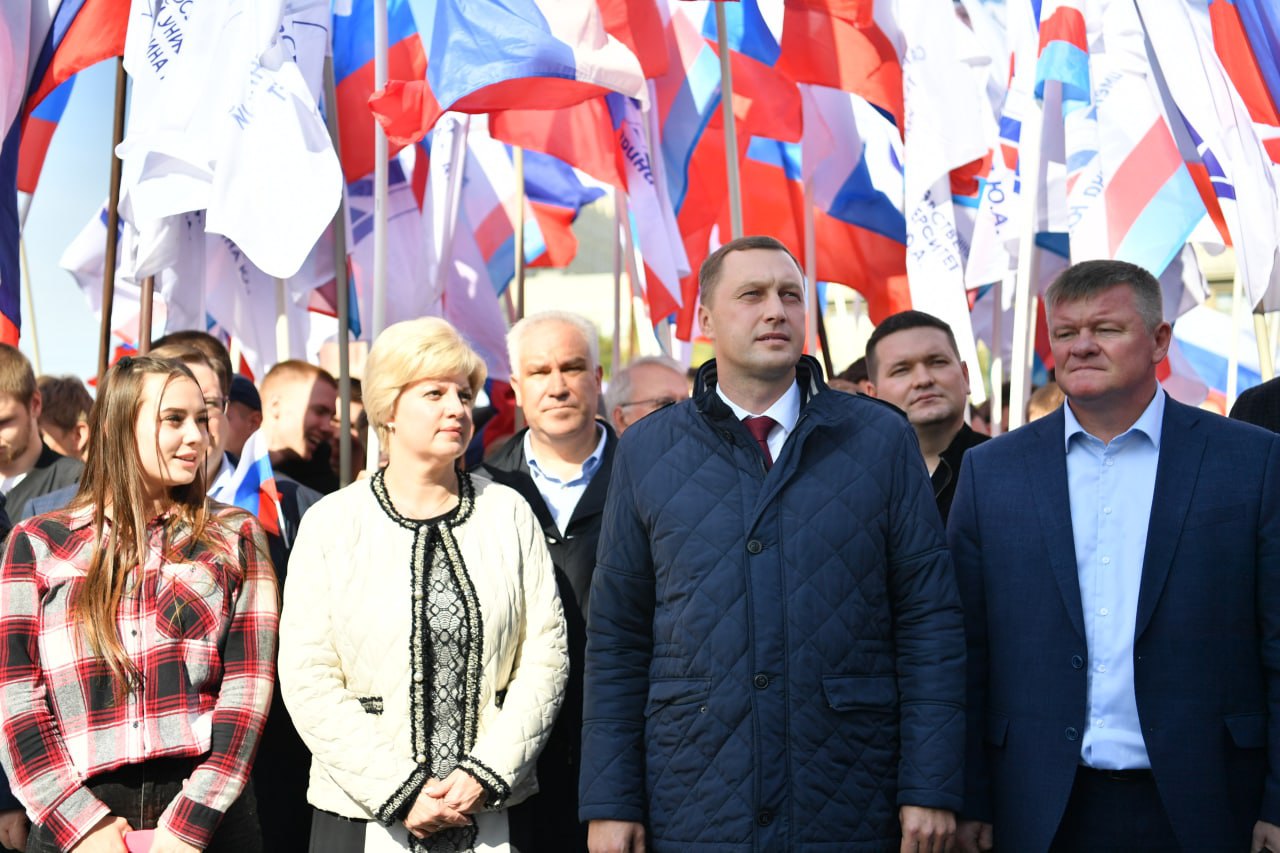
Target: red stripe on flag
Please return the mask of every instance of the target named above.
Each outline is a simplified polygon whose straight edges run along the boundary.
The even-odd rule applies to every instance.
[[[18,328],[10,318],[0,313],[0,343],[8,344],[15,347],[19,346],[19,332]]]
[[[871,103],[892,115],[898,128],[903,128],[902,69],[895,49],[887,37],[875,23],[872,0],[786,0],[780,58],[777,65],[778,69],[797,81],[824,85],[860,95]]]
[[[1186,165],[1211,220],[1215,225],[1226,246],[1232,245],[1230,234],[1219,202],[1206,167],[1201,163],[1194,163],[1188,162]]]
[[[35,118],[30,118],[21,136],[17,177],[17,189],[22,192],[31,193],[35,191],[53,134],[57,127],[57,123]]]
[[[1069,43],[1088,53],[1087,31],[1083,15],[1079,9],[1068,7],[1058,7],[1047,20],[1041,22],[1039,47],[1041,54],[1048,43],[1056,41]]]
[[[664,75],[669,67],[669,57],[661,16],[653,0],[598,0],[602,23],[607,33],[620,41],[636,55],[641,64],[643,75],[651,79]]]
[[[542,235],[547,250],[529,266],[559,267],[567,266],[577,254],[578,242],[571,227],[576,213],[573,209],[531,201],[530,204]]]
[[[489,212],[474,230],[474,236],[482,256],[488,260],[502,244],[513,236],[513,228],[511,218],[504,206],[500,203]]]
[[[1105,198],[1109,248],[1112,256],[1139,216],[1156,194],[1184,163],[1172,137],[1162,118],[1158,118],[1122,163],[1105,190]]]
[[[335,91],[339,121],[339,140],[344,177],[349,182],[357,181],[374,171],[374,116],[370,108],[370,97],[374,90],[374,62],[369,62],[346,77]],[[389,80],[425,80],[426,60],[420,38],[416,34],[389,47],[388,55]],[[389,144],[389,155],[393,156],[404,147],[403,143]]]
[[[1225,2],[1210,2],[1208,7],[1215,49],[1223,65],[1245,104],[1253,121],[1274,126],[1280,125],[1280,112],[1274,102],[1258,67],[1256,57],[1234,4]],[[1269,153],[1275,161],[1280,162],[1280,140],[1275,147],[1267,145]]]
[[[604,98],[597,98],[559,110],[506,110],[492,114],[490,121],[490,131],[493,137],[504,142],[553,155],[597,179],[623,189],[627,186],[618,162],[619,150],[618,140]]]
[[[130,0],[87,0],[67,29],[62,41],[58,46],[43,79],[27,101],[24,117],[24,126],[31,111],[55,88],[81,70],[102,60],[123,54]]]
[[[388,142],[402,146],[422,139],[443,113],[439,103],[425,78],[406,81],[390,80],[385,89],[373,93],[368,100],[368,105],[388,136]]]

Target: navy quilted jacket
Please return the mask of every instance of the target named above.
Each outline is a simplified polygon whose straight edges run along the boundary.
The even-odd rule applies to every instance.
[[[651,850],[708,853],[748,851],[896,851],[900,803],[958,810],[962,804],[965,670],[962,613],[934,497],[913,432],[899,412],[877,401],[826,390],[814,361],[805,356],[797,371],[805,401],[799,421],[767,475],[756,443],[714,392],[714,362],[702,370],[694,399],[655,413],[628,430],[618,446],[589,607],[580,817],[645,822]]]

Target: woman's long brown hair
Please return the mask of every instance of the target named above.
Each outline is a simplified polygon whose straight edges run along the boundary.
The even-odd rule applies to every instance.
[[[95,543],[85,580],[71,604],[73,616],[80,622],[91,649],[105,661],[116,680],[118,697],[140,688],[141,673],[124,648],[117,624],[117,611],[135,569],[144,564],[147,552],[147,525],[152,522],[136,435],[145,378],[154,374],[166,377],[165,386],[182,377],[198,384],[190,370],[181,362],[144,356],[123,358],[105,374],[90,416],[90,435],[87,461],[78,492],[69,509],[92,508]],[[193,482],[169,489],[162,547],[172,551],[196,545],[226,546],[209,537],[210,516],[206,496],[205,469],[202,463]]]

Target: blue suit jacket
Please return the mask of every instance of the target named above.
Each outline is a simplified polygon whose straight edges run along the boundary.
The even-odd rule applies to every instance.
[[[1134,647],[1136,700],[1156,784],[1182,848],[1189,850],[1248,849],[1251,827],[1258,818],[1280,824],[1280,500],[1280,436],[1167,400],[1155,488],[1141,580]],[[965,817],[994,821],[997,849],[1033,852],[1048,849],[1068,802],[1086,722],[1086,646],[1068,496],[1063,410],[966,453],[948,529],[965,609],[969,672]]]

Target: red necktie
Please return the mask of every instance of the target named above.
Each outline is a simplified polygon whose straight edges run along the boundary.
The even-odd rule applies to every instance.
[[[769,447],[767,439],[770,432],[777,423],[773,418],[766,416],[748,416],[742,420],[748,431],[756,441],[764,455],[766,471],[770,469],[773,463],[773,459]]]

